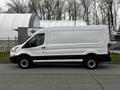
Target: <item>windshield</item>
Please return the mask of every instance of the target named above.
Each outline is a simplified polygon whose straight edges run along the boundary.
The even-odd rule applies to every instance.
[[[29,48],[39,46],[43,44],[44,44],[44,42],[45,34],[43,33],[39,34],[37,34],[30,39],[23,47],[24,48]]]

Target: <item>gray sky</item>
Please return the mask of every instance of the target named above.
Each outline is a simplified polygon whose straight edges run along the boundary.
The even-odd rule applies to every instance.
[[[0,7],[5,10],[7,9],[6,2],[10,1],[8,0],[0,0]]]
[[[10,2],[10,0],[0,0],[0,6],[4,11],[8,9],[8,7],[6,5],[7,2]],[[26,1],[28,0],[23,0]],[[20,0],[20,1],[21,1],[22,0]]]

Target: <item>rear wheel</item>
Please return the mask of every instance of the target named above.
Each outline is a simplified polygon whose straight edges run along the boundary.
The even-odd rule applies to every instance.
[[[18,64],[20,68],[25,69],[30,68],[32,64],[32,63],[29,57],[23,57],[19,58],[19,63]]]
[[[93,57],[88,57],[85,61],[85,66],[89,69],[95,69],[96,68],[98,64],[95,58]]]

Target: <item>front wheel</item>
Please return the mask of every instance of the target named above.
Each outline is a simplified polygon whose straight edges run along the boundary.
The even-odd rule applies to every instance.
[[[19,63],[18,64],[20,68],[25,69],[30,68],[32,63],[31,64],[30,58],[26,57],[22,57],[19,59]]]
[[[96,68],[98,64],[95,58],[91,57],[88,57],[85,61],[85,66],[89,69],[95,69]]]

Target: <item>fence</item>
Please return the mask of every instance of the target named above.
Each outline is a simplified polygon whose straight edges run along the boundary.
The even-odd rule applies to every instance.
[[[16,37],[12,38],[8,37],[6,38],[0,38],[0,52],[9,52],[12,47],[18,45],[18,38]]]

